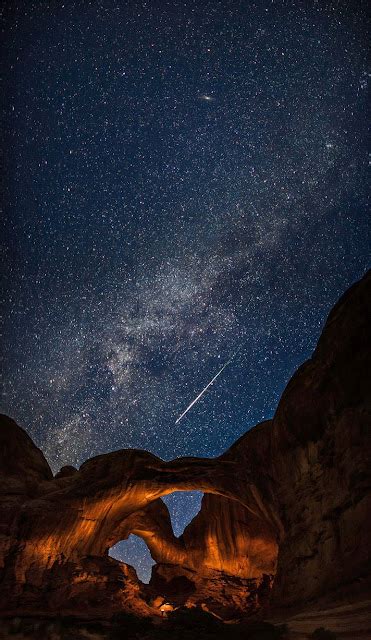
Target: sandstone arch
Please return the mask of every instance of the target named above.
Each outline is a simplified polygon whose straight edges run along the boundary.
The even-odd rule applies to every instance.
[[[208,459],[184,458],[169,462],[164,462],[147,452],[124,450],[96,457],[83,464],[79,471],[53,479],[49,477],[38,489],[38,494],[23,505],[21,531],[23,538],[39,549],[40,556],[62,554],[66,557],[75,559],[88,555],[102,555],[107,548],[130,533],[136,532],[147,540],[156,533],[174,541],[170,519],[165,505],[159,498],[175,491],[186,491],[197,490],[223,498],[220,505],[233,501],[240,503],[245,511],[249,512],[251,521],[261,520],[260,529],[273,532],[275,514],[265,505],[256,485],[245,481],[249,473],[247,466],[242,483],[237,481],[234,464],[228,455],[215,460]],[[8,419],[4,423],[2,434],[9,440],[16,434],[19,441],[26,434],[14,423]]]
[[[19,481],[20,462],[15,463],[14,469],[8,469],[7,477],[20,482],[16,517],[11,526],[11,536],[4,537],[4,581],[16,581],[16,589],[12,596],[13,600],[21,597],[25,584],[36,587],[54,582],[56,574],[66,572],[80,576],[71,592],[77,594],[83,584],[85,592],[88,584],[97,593],[89,595],[95,602],[99,597],[95,577],[111,570],[113,561],[108,557],[108,549],[132,533],[143,538],[158,565],[171,565],[195,571],[217,571],[242,578],[258,579],[265,573],[274,571],[277,553],[277,538],[279,534],[271,501],[264,504],[262,495],[266,490],[262,483],[261,490],[251,482],[252,473],[245,459],[243,478],[236,474],[234,454],[230,452],[216,460],[187,458],[166,462],[144,451],[119,451],[94,458],[83,464],[80,470],[64,469],[54,479],[42,454],[29,439],[25,432],[12,421],[4,417],[2,423],[2,437],[7,442],[17,442],[18,449],[25,450],[27,459],[37,459],[42,472],[31,484],[23,472]],[[178,539],[174,535],[167,507],[160,498],[175,491],[186,491],[196,489],[205,492],[201,511]],[[267,422],[259,428],[262,432],[270,426]],[[116,584],[116,591],[122,590],[122,584]],[[122,606],[121,593],[117,606]]]

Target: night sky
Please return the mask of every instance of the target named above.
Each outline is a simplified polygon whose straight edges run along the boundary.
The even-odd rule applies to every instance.
[[[286,1],[140,2],[104,0],[16,2],[6,2],[3,19],[5,94],[3,101],[3,144],[5,151],[5,185],[3,379],[2,411],[16,419],[44,451],[54,471],[66,464],[80,465],[87,457],[121,448],[144,448],[168,460],[182,455],[216,456],[256,423],[272,416],[289,377],[313,350],[328,312],[339,297],[369,266],[371,238],[367,206],[367,63],[366,2]],[[167,497],[177,534],[199,508],[199,493]],[[117,553],[148,576],[149,560],[142,541],[132,538]],[[233,360],[178,425],[176,419],[234,353]]]

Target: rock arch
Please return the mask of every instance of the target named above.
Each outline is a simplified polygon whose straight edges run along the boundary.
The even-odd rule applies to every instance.
[[[23,505],[21,530],[22,536],[40,550],[40,556],[62,554],[65,558],[75,559],[89,555],[103,555],[106,549],[131,533],[139,535],[152,545],[155,555],[161,556],[161,550],[155,551],[154,538],[161,537],[176,545],[167,508],[160,497],[178,491],[200,490],[209,496],[219,497],[220,506],[236,501],[248,513],[251,522],[259,521],[261,532],[279,534],[278,518],[270,502],[263,497],[257,485],[245,480],[251,473],[246,465],[243,480],[236,478],[234,462],[229,454],[218,459],[181,458],[171,462],[165,462],[144,451],[123,450],[96,457],[83,464],[79,471],[64,473],[44,483],[39,494]],[[19,440],[24,432],[14,423],[9,423],[11,430],[7,437],[13,437],[16,429]]]
[[[253,464],[249,467],[249,455],[245,450],[243,477],[236,472],[236,452],[246,448],[242,440],[240,446],[217,459],[182,458],[167,463],[144,451],[123,450],[95,457],[82,465],[79,471],[67,467],[53,478],[44,457],[21,428],[8,418],[3,418],[2,437],[8,441],[17,441],[30,458],[38,459],[42,474],[32,480],[33,495],[30,495],[30,481],[24,474],[19,493],[18,513],[11,525],[12,538],[7,538],[4,568],[5,581],[16,581],[16,593],[21,599],[25,583],[35,586],[55,583],[55,574],[68,572],[80,577],[68,593],[67,598],[76,598],[81,586],[86,594],[89,583],[97,593],[97,577],[112,573],[112,559],[108,557],[108,549],[133,533],[144,540],[158,565],[183,567],[187,570],[201,572],[215,571],[247,579],[259,579],[266,573],[274,573],[280,531],[268,480],[259,487],[251,481],[257,465],[261,464],[255,451]],[[172,492],[196,490],[204,492],[201,510],[178,539],[174,534],[168,510],[161,497]],[[266,423],[258,427],[261,442],[270,425]],[[17,475],[9,469],[8,479]],[[122,584],[116,584],[116,592],[122,589]]]

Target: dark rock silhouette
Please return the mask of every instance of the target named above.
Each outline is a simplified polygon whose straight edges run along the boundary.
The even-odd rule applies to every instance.
[[[85,462],[78,470],[65,466],[54,478],[44,457],[23,429],[3,415],[0,428],[0,609],[3,615],[55,612],[107,618],[122,610],[140,615],[154,615],[154,608],[150,604],[158,594],[183,604],[197,604],[223,617],[252,613],[269,604],[271,610],[306,608],[315,602],[362,598],[370,592],[371,580],[371,491],[370,428],[371,418],[371,273],[348,290],[331,312],[312,358],[302,365],[286,387],[274,418],[249,431],[218,459],[181,458],[167,463],[146,451],[124,450],[98,456]],[[150,586],[140,584],[133,568],[109,558],[108,549],[132,533],[144,538],[156,562]],[[178,539],[174,536],[168,511],[160,497],[173,491],[203,490],[202,509]]]

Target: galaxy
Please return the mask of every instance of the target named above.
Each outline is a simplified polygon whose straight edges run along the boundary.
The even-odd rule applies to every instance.
[[[370,161],[366,141],[369,74],[365,2],[304,1],[120,2],[109,0],[52,2],[12,0],[3,4],[4,80],[3,118],[4,178],[2,377],[2,411],[17,420],[44,451],[54,472],[64,465],[80,466],[88,457],[123,448],[146,449],[166,460],[181,456],[218,456],[255,423],[271,417],[290,376],[312,353],[330,309],[342,293],[369,268],[371,243],[366,172]],[[200,494],[179,494],[165,498],[178,536],[200,507]],[[147,579],[151,561],[141,541],[132,537],[118,551]],[[185,415],[179,417],[228,361],[228,366]]]

